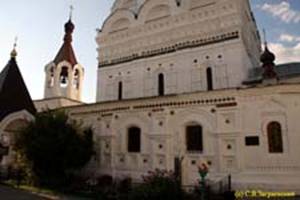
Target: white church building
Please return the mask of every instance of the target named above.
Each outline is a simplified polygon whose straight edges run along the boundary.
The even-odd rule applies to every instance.
[[[33,101],[37,110],[64,108],[71,118],[93,128],[96,154],[87,169],[95,175],[109,174],[117,178],[130,177],[139,182],[142,176],[151,170],[159,169],[174,170],[176,157],[182,159],[182,182],[184,186],[194,185],[199,177],[197,165],[198,160],[205,160],[209,166],[208,178],[212,183],[216,183],[231,174],[233,189],[262,189],[300,192],[300,122],[300,63],[289,63],[275,66],[275,55],[270,52],[266,42],[263,51],[257,26],[248,0],[116,0],[109,15],[98,32],[96,39],[98,46],[97,93],[96,102],[91,104],[81,102],[84,68],[78,62],[72,47],[72,33],[75,27],[70,19],[65,25],[65,35],[63,45],[54,59],[45,68],[45,99]],[[9,137],[12,131],[6,127],[15,120],[30,119],[34,116],[24,109],[7,115],[4,119],[0,119],[0,135]],[[7,163],[9,159],[3,160]]]

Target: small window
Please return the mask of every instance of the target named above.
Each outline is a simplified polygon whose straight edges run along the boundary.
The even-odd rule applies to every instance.
[[[124,83],[120,82],[118,84],[118,100],[122,100],[123,96],[123,84]]]
[[[74,73],[74,78],[73,87],[77,89],[79,89],[79,88],[80,84],[79,86],[80,82],[80,75],[79,77],[80,73],[78,69],[76,69]]]
[[[209,91],[213,90],[213,77],[212,68],[210,67],[208,67],[206,71],[207,85],[207,90]]]
[[[245,138],[245,142],[246,146],[259,146],[259,137],[257,136],[249,136]]]
[[[69,77],[68,71],[68,67],[64,66],[65,67],[62,67],[60,75],[60,83],[62,87],[67,87],[68,83],[68,75]]]
[[[193,152],[194,151],[200,152],[203,151],[203,144],[202,131],[202,127],[199,125],[191,125],[186,127],[186,141],[187,151]]]
[[[158,95],[160,96],[164,96],[165,95],[164,86],[165,88],[164,83],[164,76],[161,72],[158,76]]]
[[[272,122],[268,124],[267,129],[268,142],[269,152],[272,153],[283,153],[283,144],[282,133],[281,124],[277,122]]]
[[[49,88],[54,86],[54,67],[51,67],[50,70],[50,77],[48,82],[48,86]]]
[[[128,129],[128,152],[133,153],[139,153],[141,150],[141,129],[137,127],[132,127]]]

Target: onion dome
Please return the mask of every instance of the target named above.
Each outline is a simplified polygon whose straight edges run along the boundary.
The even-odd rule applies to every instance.
[[[65,32],[67,33],[68,32],[72,33],[74,31],[75,25],[72,23],[71,18],[65,25]]]
[[[10,53],[11,57],[12,58],[16,58],[17,54],[17,52],[15,48],[11,51],[11,55]]]
[[[65,32],[64,41],[67,42],[71,43],[72,41],[72,34],[75,28],[75,26],[70,19],[65,25],[64,28],[65,26]]]
[[[15,42],[13,46],[13,49],[10,54],[11,58],[14,59],[17,57],[17,53],[16,49],[17,45],[17,36],[15,39]]]
[[[263,74],[262,74],[264,79],[269,79],[278,78],[277,75],[275,68],[275,64],[274,63],[275,59],[275,55],[271,52],[270,52],[268,48],[267,43],[265,43],[265,49],[263,53],[260,58],[261,62],[262,62]]]
[[[73,66],[74,66],[77,64],[77,60],[71,43],[72,43],[72,34],[75,28],[75,26],[70,18],[66,24],[64,25],[65,31],[64,42],[62,46],[59,51],[54,60],[54,63],[57,64],[63,61],[67,61],[68,62]]]
[[[270,52],[267,46],[268,45],[265,45],[265,49],[263,53],[260,58],[260,61],[264,64],[269,64],[274,63],[275,59],[275,57],[274,53]]]

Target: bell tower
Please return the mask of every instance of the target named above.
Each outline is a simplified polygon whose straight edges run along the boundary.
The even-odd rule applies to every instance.
[[[63,40],[63,44],[53,61],[46,65],[45,70],[46,76],[44,94],[44,99],[51,98],[65,98],[78,101],[81,101],[82,83],[83,83],[84,69],[77,61],[72,45],[72,34],[75,28],[75,26],[71,19],[71,13],[70,18],[64,27],[65,31],[65,35]]]

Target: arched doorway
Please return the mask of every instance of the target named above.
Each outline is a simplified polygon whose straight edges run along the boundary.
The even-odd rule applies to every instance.
[[[9,115],[4,118],[0,123],[0,141],[2,148],[3,146],[2,151],[3,154],[1,159],[0,160],[0,167],[5,170],[6,169],[10,166],[13,166],[15,159],[15,153],[13,150],[13,146],[15,142],[16,135],[20,133],[34,118],[30,113],[24,110],[22,111],[16,112]]]

